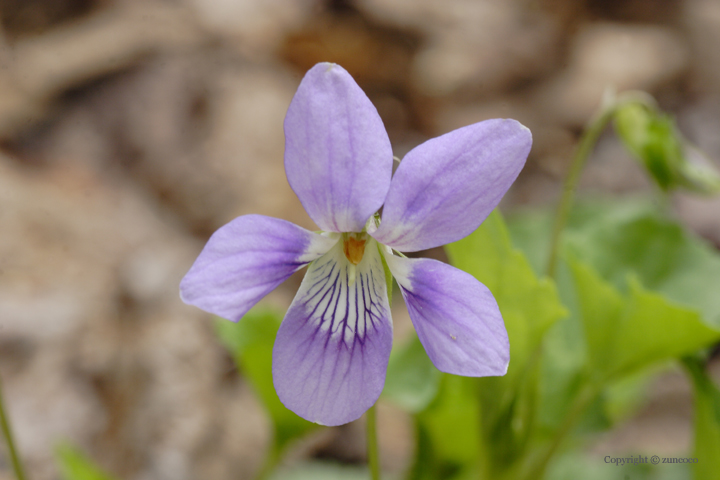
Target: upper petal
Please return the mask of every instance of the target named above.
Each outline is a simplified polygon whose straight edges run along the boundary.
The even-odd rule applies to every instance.
[[[309,231],[284,220],[257,215],[248,215],[239,217],[220,228],[213,234],[193,265],[180,284],[181,299],[185,302],[224,318],[237,321],[264,296],[275,288],[293,273],[324,254],[338,242],[338,236],[325,237]]]
[[[440,371],[465,376],[485,376],[504,375],[507,371],[509,360],[509,340],[500,311],[492,294],[486,287],[469,274],[444,263],[430,259],[408,259],[386,254],[386,260],[393,275],[396,279],[406,302],[411,319],[419,338],[432,362]]]
[[[338,232],[360,232],[368,219],[381,207],[390,184],[393,156],[389,139],[377,111],[365,94],[345,70],[336,64],[321,63],[309,70],[303,79],[289,107],[285,120],[285,168],[289,183],[310,216],[322,230]]]
[[[363,260],[355,267],[345,257],[340,244],[310,266],[306,276],[278,332],[273,352],[273,376],[276,392],[285,406],[307,420],[325,425],[339,425],[357,419],[376,402],[383,388],[392,342],[392,326],[383,268],[376,242],[371,239],[368,243]]]
[[[416,251],[435,247],[461,239],[476,229],[495,207],[514,181],[523,167],[532,144],[531,132],[517,121],[509,119],[494,119],[464,127],[423,143],[407,154],[396,171],[386,198],[380,228],[372,235],[379,241],[400,251]]]

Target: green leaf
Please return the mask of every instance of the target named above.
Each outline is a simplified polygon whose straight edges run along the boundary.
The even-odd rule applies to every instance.
[[[614,363],[618,369],[636,370],[650,364],[687,354],[709,346],[720,338],[720,332],[705,325],[697,312],[675,305],[659,294],[644,289],[638,281],[631,279],[629,299],[620,320],[615,351],[624,354],[616,357]]]
[[[510,366],[507,374],[509,379],[521,374],[524,370],[530,358],[539,346],[543,335],[552,324],[568,313],[559,301],[555,285],[549,278],[538,279],[522,252],[512,247],[507,229],[499,212],[493,212],[478,229],[466,238],[446,246],[449,257],[453,265],[471,274],[490,289],[497,301],[507,329],[510,341]]]
[[[574,277],[576,293],[579,301],[580,315],[584,329],[585,342],[590,363],[597,369],[609,368],[616,352],[613,350],[619,325],[621,314],[625,305],[625,300],[619,292],[610,284],[601,279],[591,268],[576,260],[569,263]]]
[[[574,225],[566,236],[565,251],[593,267],[603,278],[609,280],[617,289],[626,290],[630,276],[636,275],[644,287],[666,296],[670,300],[700,312],[705,323],[720,329],[720,297],[714,287],[720,275],[720,255],[703,241],[684,231],[681,226],[656,214],[647,208],[610,205],[592,215],[586,216],[583,223]]]
[[[417,336],[413,334],[411,338],[406,341],[404,345],[393,348],[389,363],[383,396],[409,412],[415,413],[424,410],[436,396],[440,385],[441,372],[436,369],[427,355]]]
[[[541,373],[539,387],[538,423],[542,429],[541,433],[549,437],[553,435],[556,429],[560,427],[574,399],[581,391],[584,379],[582,373],[585,362],[585,348],[582,331],[579,320],[574,316],[562,320],[552,327],[546,336],[541,365]]]
[[[549,208],[538,209],[528,208],[513,213],[508,219],[507,225],[513,244],[525,254],[537,275],[543,275],[547,265],[550,248],[550,238],[555,219],[555,212]],[[632,216],[646,215],[655,210],[649,198],[630,198],[623,201],[617,201],[604,198],[596,198],[576,203],[569,215],[568,224],[562,238],[574,234],[594,225],[603,218],[608,217],[628,218]],[[561,242],[561,247],[565,247],[565,242]],[[585,258],[579,257],[585,262]]]
[[[708,346],[720,338],[720,332],[703,324],[697,312],[673,304],[660,295],[644,289],[636,278],[629,278],[629,293],[624,296],[589,267],[570,257],[569,262],[574,275],[588,350],[589,365],[598,375],[599,379],[630,373],[654,363],[685,355]]]
[[[557,283],[562,300],[571,314],[557,323],[549,330],[544,339],[545,345],[541,362],[541,379],[539,387],[540,399],[538,411],[538,420],[541,437],[552,438],[565,421],[577,398],[586,394],[589,380],[586,369],[588,350],[578,302],[575,292],[574,280],[568,266],[561,260],[556,271]],[[605,430],[611,426],[609,419],[605,412],[603,395],[591,401],[579,419],[577,433],[595,432]]]
[[[431,405],[415,417],[418,439],[415,464],[409,475],[409,480],[433,480],[437,479],[458,480],[477,477],[478,462],[483,460],[478,457],[483,452],[477,426],[480,426],[479,409],[475,388],[476,384],[469,378],[443,374],[439,393]]]
[[[508,218],[507,226],[513,245],[523,253],[537,276],[544,275],[547,266],[551,234],[554,220],[550,209],[528,209],[516,212]]]
[[[115,480],[115,477],[105,472],[78,448],[71,444],[63,442],[56,446],[55,451],[55,458],[59,464],[61,475],[64,480]]]
[[[272,350],[277,332],[283,316],[276,311],[265,308],[254,308],[237,323],[219,319],[216,324],[216,331],[221,341],[231,353],[239,369],[244,375],[263,404],[273,423],[274,433],[274,449],[276,453],[286,447],[289,442],[307,433],[318,426],[303,419],[286,408],[280,401],[274,389],[272,377]]]

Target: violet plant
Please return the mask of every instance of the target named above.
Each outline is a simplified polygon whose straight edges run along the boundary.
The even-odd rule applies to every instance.
[[[266,409],[275,434],[259,478],[295,478],[277,468],[287,447],[316,428],[353,421],[366,412],[370,473],[375,480],[381,477],[374,404],[380,398],[404,409],[413,419],[416,441],[414,461],[405,475],[408,480],[551,480],[628,478],[650,480],[659,478],[715,480],[720,467],[720,390],[706,370],[712,348],[720,339],[720,253],[690,233],[672,215],[668,199],[675,190],[708,195],[720,193],[720,177],[646,93],[630,92],[607,96],[580,139],[557,209],[515,214],[507,224],[495,208],[522,168],[531,146],[531,132],[513,120],[487,120],[428,141],[407,154],[392,177],[392,149],[376,109],[346,71],[337,65],[319,64],[305,75],[287,113],[285,168],[291,186],[321,232],[311,232],[283,220],[254,215],[240,217],[215,232],[181,284],[183,300],[236,323],[218,319],[217,332]],[[636,409],[647,383],[669,367],[686,372],[694,391],[694,440],[688,463],[669,465],[612,465],[582,454],[583,445],[619,424]],[[577,181],[600,135],[611,125],[657,187],[654,199],[574,202]],[[112,479],[78,449],[63,443],[56,452],[64,480]],[[254,304],[305,265],[309,269],[287,314]],[[417,334],[391,349],[393,277],[404,298]],[[0,422],[17,480],[26,479],[0,393]],[[445,245],[451,265],[401,254]],[[312,470],[309,478],[353,479],[368,476],[363,470]]]
[[[717,191],[717,174],[691,160],[692,149],[646,94],[631,92],[607,98],[581,138],[554,221],[543,212],[517,217],[508,228],[499,213],[490,213],[522,168],[532,140],[529,131],[513,120],[491,120],[466,127],[420,145],[402,160],[391,180],[390,145],[375,109],[342,68],[323,64],[313,68],[303,80],[286,116],[286,170],[289,182],[312,218],[325,231],[315,235],[283,221],[254,216],[237,218],[213,236],[182,284],[183,299],[212,312],[240,323],[218,322],[219,335],[264,403],[274,423],[275,439],[259,478],[271,475],[286,447],[315,427],[284,408],[314,422],[332,425],[354,420],[367,409],[369,465],[372,478],[380,478],[373,405],[380,394],[413,416],[418,443],[407,479],[570,479],[597,470],[597,478],[616,478],[618,471],[649,479],[653,469],[602,470],[571,448],[618,423],[631,411],[647,382],[668,362],[679,359],[697,387],[696,454],[705,460],[699,465],[672,470],[672,474],[712,480],[717,462],[709,453],[720,444],[720,393],[706,374],[707,348],[720,339],[720,307],[710,286],[720,277],[720,255],[687,233],[663,210],[642,202],[573,204],[577,180],[601,132],[614,120],[623,141],[657,183],[661,197],[678,187],[705,194]],[[309,270],[284,320],[270,309],[247,311],[265,294],[306,263]],[[392,275],[403,295],[417,334],[390,352]],[[444,244],[453,267],[428,259],[407,259],[399,251],[415,251]],[[361,361],[352,355],[359,350],[371,354]],[[641,254],[660,250],[664,258]],[[356,478],[335,472],[331,478]]]

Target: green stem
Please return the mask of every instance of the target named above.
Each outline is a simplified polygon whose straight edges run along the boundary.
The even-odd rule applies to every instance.
[[[547,275],[552,278],[555,276],[555,269],[557,264],[560,239],[561,234],[565,227],[571,210],[577,185],[587,160],[601,134],[607,125],[612,119],[616,111],[621,107],[631,103],[640,103],[644,105],[654,105],[654,100],[644,92],[624,92],[622,96],[609,100],[605,99],[600,110],[592,117],[585,130],[575,151],[572,163],[563,187],[563,191],[556,214],[552,232],[550,253],[546,271]]]
[[[367,452],[368,462],[372,480],[380,480],[380,475],[379,456],[377,436],[376,406],[374,405],[366,412],[367,442]],[[385,274],[388,302],[389,307],[392,307],[393,277],[385,259],[385,253],[378,242],[378,246]]]
[[[576,396],[574,401],[567,413],[561,426],[556,430],[555,434],[547,448],[541,453],[539,457],[529,469],[528,474],[524,477],[528,480],[535,480],[542,479],[548,464],[557,451],[560,446],[591,402],[599,395],[600,391],[599,387],[594,384],[587,384],[583,390]]]
[[[379,451],[378,453],[376,410],[375,404],[366,412],[367,438],[367,450],[368,462],[372,480],[380,480]]]
[[[4,437],[8,447],[8,450],[15,475],[17,480],[24,480],[27,478],[24,472],[24,469],[16,448],[12,433],[6,413],[4,403],[2,391],[2,385],[0,381],[0,426],[2,430],[3,437]]]
[[[576,187],[588,157],[602,132],[611,118],[615,108],[606,108],[592,118],[582,137],[574,155],[570,170],[564,184],[562,196],[556,213],[551,240],[551,248],[547,268],[547,275],[552,278],[555,274],[560,236],[565,227],[573,203]]]
[[[476,479],[481,480],[490,480],[494,478],[493,471],[494,467],[491,462],[492,458],[489,448],[490,441],[488,432],[492,427],[488,425],[488,421],[485,409],[482,404],[482,384],[479,382],[475,382],[476,392],[475,391],[476,398],[480,399],[478,411],[478,420],[477,424],[478,432],[478,441],[477,460],[478,470]]]

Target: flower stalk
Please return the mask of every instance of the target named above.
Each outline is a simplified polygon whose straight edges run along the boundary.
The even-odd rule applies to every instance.
[[[368,464],[372,480],[380,480],[380,475],[379,456],[377,436],[376,406],[374,405],[366,412],[367,444],[367,448]]]
[[[618,109],[631,103],[646,105],[654,105],[654,99],[644,92],[630,91],[616,97],[613,93],[606,94],[599,111],[591,118],[583,133],[579,143],[575,151],[570,169],[564,183],[562,195],[557,209],[552,232],[550,247],[550,252],[546,269],[546,273],[549,277],[554,278],[557,265],[560,237],[567,223],[568,217],[573,205],[577,185],[588,158],[593,150],[600,136],[608,124],[614,117]]]
[[[601,392],[600,384],[587,383],[575,398],[563,422],[557,430],[546,449],[544,449],[535,462],[531,463],[526,480],[531,480],[543,478],[547,467],[550,462],[563,442],[576,425],[582,415]]]
[[[2,388],[2,383],[0,380],[0,428],[2,429],[2,433],[8,447],[8,451],[13,468],[14,473],[17,480],[24,480],[27,478],[25,474],[23,465],[19,456],[12,433],[8,418],[5,409]]]
[[[377,426],[376,405],[374,405],[366,412],[366,431],[367,449],[368,465],[372,480],[380,480],[379,449],[377,437]],[[392,274],[383,256],[381,256],[383,268],[385,274],[388,300],[388,304],[392,306],[393,284],[393,279]]]

